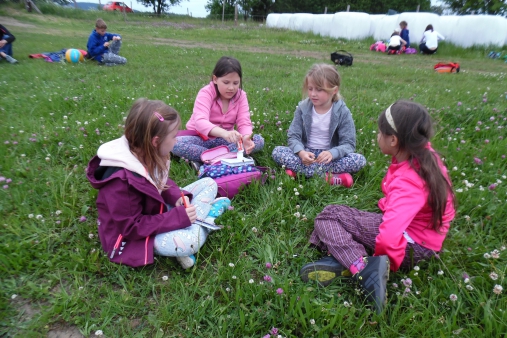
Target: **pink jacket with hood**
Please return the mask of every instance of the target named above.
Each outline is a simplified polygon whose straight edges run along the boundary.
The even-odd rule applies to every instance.
[[[87,170],[87,177],[93,187],[99,191],[96,203],[98,211],[98,232],[103,249],[112,262],[137,267],[153,263],[153,248],[155,235],[187,227],[191,224],[183,205],[167,211],[166,203],[174,206],[176,202],[181,196],[179,187],[171,180],[167,179],[168,190],[160,192],[141,163],[130,151],[127,139],[123,137],[104,144],[98,149],[97,155],[89,163]],[[183,193],[191,199],[192,195],[187,192]]]

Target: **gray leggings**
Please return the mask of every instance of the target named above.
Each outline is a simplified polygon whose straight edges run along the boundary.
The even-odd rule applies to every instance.
[[[112,40],[110,45],[109,46],[109,52],[103,54],[103,60],[102,62],[107,66],[121,65],[126,64],[127,60],[125,57],[119,56],[119,52],[122,44],[122,40]]]
[[[194,255],[202,246],[207,238],[208,233],[207,229],[196,224],[191,224],[189,227],[156,235],[154,245],[154,253],[163,256],[177,257]],[[217,193],[217,184],[212,178],[203,178],[183,188],[183,189],[192,193],[193,197],[191,204],[197,206],[197,218],[200,220],[206,220],[212,206],[211,205],[215,198]]]

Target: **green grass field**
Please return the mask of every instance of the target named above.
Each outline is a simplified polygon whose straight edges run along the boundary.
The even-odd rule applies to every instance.
[[[465,50],[443,43],[436,56],[410,55],[390,56],[368,51],[372,40],[346,41],[268,28],[252,22],[241,25],[181,17],[153,18],[100,13],[112,32],[121,33],[124,41],[121,54],[129,60],[125,67],[101,67],[90,61],[79,64],[51,63],[28,58],[29,54],[85,47],[97,13],[45,8],[46,15],[30,14],[13,7],[0,7],[0,20],[17,38],[13,49],[19,65],[0,62],[0,181],[0,290],[0,337],[93,337],[101,333],[108,337],[263,337],[267,335],[288,337],[501,337],[507,335],[507,296],[496,285],[506,288],[507,250],[507,176],[506,163],[507,145],[507,63],[485,57],[492,48],[476,47]],[[172,258],[158,258],[153,265],[138,269],[111,264],[101,250],[97,233],[95,199],[97,195],[85,178],[85,167],[101,143],[121,136],[124,119],[135,98],[161,99],[178,110],[186,123],[191,113],[196,93],[208,82],[215,63],[223,55],[235,56],[243,63],[243,88],[247,91],[256,131],[266,139],[265,151],[255,156],[258,164],[276,169],[265,185],[253,184],[233,199],[233,208],[218,219],[226,228],[211,235],[197,257],[196,267],[184,272]],[[377,202],[381,196],[380,183],[390,161],[376,146],[376,118],[382,110],[399,98],[413,100],[427,106],[437,125],[432,147],[440,151],[451,174],[458,201],[458,212],[439,258],[421,264],[413,271],[390,274],[388,310],[378,317],[351,283],[343,279],[326,288],[301,282],[297,273],[304,264],[321,256],[307,245],[315,216],[329,203],[345,204],[369,211],[378,211]],[[354,54],[354,66],[339,69],[343,80],[341,92],[354,117],[357,131],[357,151],[366,155],[369,164],[355,176],[355,185],[350,189],[328,186],[320,178],[292,180],[274,165],[270,155],[274,146],[286,144],[286,132],[301,94],[303,77],[313,63],[330,63],[329,53],[342,48]],[[197,178],[187,163],[174,161],[169,175],[183,187]],[[440,61],[460,62],[462,71],[458,74],[436,74],[431,66]]]

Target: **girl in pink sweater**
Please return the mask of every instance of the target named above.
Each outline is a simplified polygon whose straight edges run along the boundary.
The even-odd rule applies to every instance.
[[[342,205],[329,205],[315,218],[315,226],[309,242],[329,254],[322,259],[306,265],[300,270],[303,281],[314,280],[324,287],[344,273],[353,276],[364,290],[369,300],[375,303],[377,312],[381,312],[387,300],[386,290],[389,268],[394,271],[400,268],[409,268],[418,261],[432,257],[440,250],[455,214],[454,195],[446,169],[438,155],[432,148],[429,141],[433,134],[432,121],[427,111],[422,105],[409,101],[400,100],[388,107],[380,116],[378,120],[379,131],[377,140],[382,153],[392,156],[391,164],[382,182],[381,187],[384,197],[379,200],[378,205],[382,214],[362,211]]]
[[[222,145],[227,145],[230,151],[237,151],[237,142],[242,139],[246,154],[250,154],[262,150],[265,140],[259,135],[252,135],[252,125],[247,97],[246,93],[242,89],[242,71],[239,60],[225,56],[219,59],[212,73],[211,82],[200,90],[196,98],[192,116],[186,125],[187,131],[192,131],[199,136],[187,135],[177,137],[177,142],[172,152],[177,156],[193,161],[200,161],[200,156],[203,151]]]

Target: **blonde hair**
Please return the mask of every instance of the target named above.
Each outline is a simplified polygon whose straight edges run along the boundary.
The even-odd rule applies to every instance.
[[[96,21],[95,26],[96,28],[103,29],[107,29],[107,26],[104,20],[100,18],[99,17]]]
[[[333,94],[332,102],[336,102],[342,98],[339,92],[340,87],[341,83],[341,78],[335,67],[327,64],[315,64],[308,72],[305,77],[303,85],[303,98],[306,98],[308,95],[308,83],[310,79],[315,85],[320,88],[331,94],[336,88],[338,91],[334,96]]]
[[[180,117],[177,111],[163,102],[158,100],[150,100],[143,98],[136,100],[131,109],[125,123],[125,136],[128,141],[130,150],[146,168],[148,173],[156,185],[161,190],[167,190],[166,182],[167,174],[169,169],[168,164],[169,157],[165,158],[159,155],[158,149],[152,145],[152,139],[158,136],[161,143],[172,130],[178,129],[181,123]]]

